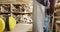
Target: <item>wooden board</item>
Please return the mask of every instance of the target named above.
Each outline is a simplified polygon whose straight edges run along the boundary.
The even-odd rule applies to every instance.
[[[20,24],[17,24],[14,30],[10,31],[7,32],[22,32],[33,31],[29,29],[32,29],[32,24],[24,24],[18,23]]]

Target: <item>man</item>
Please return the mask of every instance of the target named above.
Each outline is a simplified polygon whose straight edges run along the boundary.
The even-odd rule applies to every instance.
[[[34,6],[36,9],[34,10],[37,13],[37,17],[36,14],[35,14],[34,18],[35,17],[34,19],[36,20],[35,18],[37,18],[37,21],[34,21],[35,24],[34,24],[35,25],[35,28],[37,27],[37,29],[35,29],[35,31],[38,30],[38,32],[43,32],[43,25],[44,25],[44,32],[48,32],[48,26],[50,22],[50,16],[52,16],[54,11],[55,3],[56,0],[36,0],[36,2],[34,3],[36,6]],[[46,15],[45,15],[45,11],[47,11]],[[44,17],[44,15],[46,16]],[[44,21],[44,20],[46,20]],[[46,24],[46,23],[48,23]],[[44,24],[43,24],[44,23]],[[48,25],[47,25],[48,24]]]

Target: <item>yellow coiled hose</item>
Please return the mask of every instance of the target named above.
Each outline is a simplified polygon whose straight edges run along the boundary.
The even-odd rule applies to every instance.
[[[3,19],[1,17],[0,20],[0,32],[3,32],[5,28],[5,23]]]
[[[15,28],[16,24],[16,20],[11,16],[9,18],[9,29],[12,30]]]

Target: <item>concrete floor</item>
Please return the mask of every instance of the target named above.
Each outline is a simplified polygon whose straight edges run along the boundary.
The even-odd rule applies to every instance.
[[[20,24],[17,24],[14,30],[8,32],[28,32],[26,31],[32,30],[32,24],[24,24],[18,23]]]

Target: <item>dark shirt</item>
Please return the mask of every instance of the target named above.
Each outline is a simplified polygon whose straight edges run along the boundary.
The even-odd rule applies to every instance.
[[[54,8],[55,2],[57,0],[36,0],[36,1],[45,6],[47,6],[49,3],[47,2],[50,2],[50,6],[52,8]]]
[[[53,15],[55,7],[55,1],[57,0],[49,0],[50,4],[50,5],[47,11],[47,14],[51,16]]]
[[[52,16],[54,12],[55,6],[55,1],[57,0],[35,0],[46,7],[50,6],[49,7],[50,8],[46,8],[45,13],[48,15]],[[50,5],[49,4],[50,2]]]

